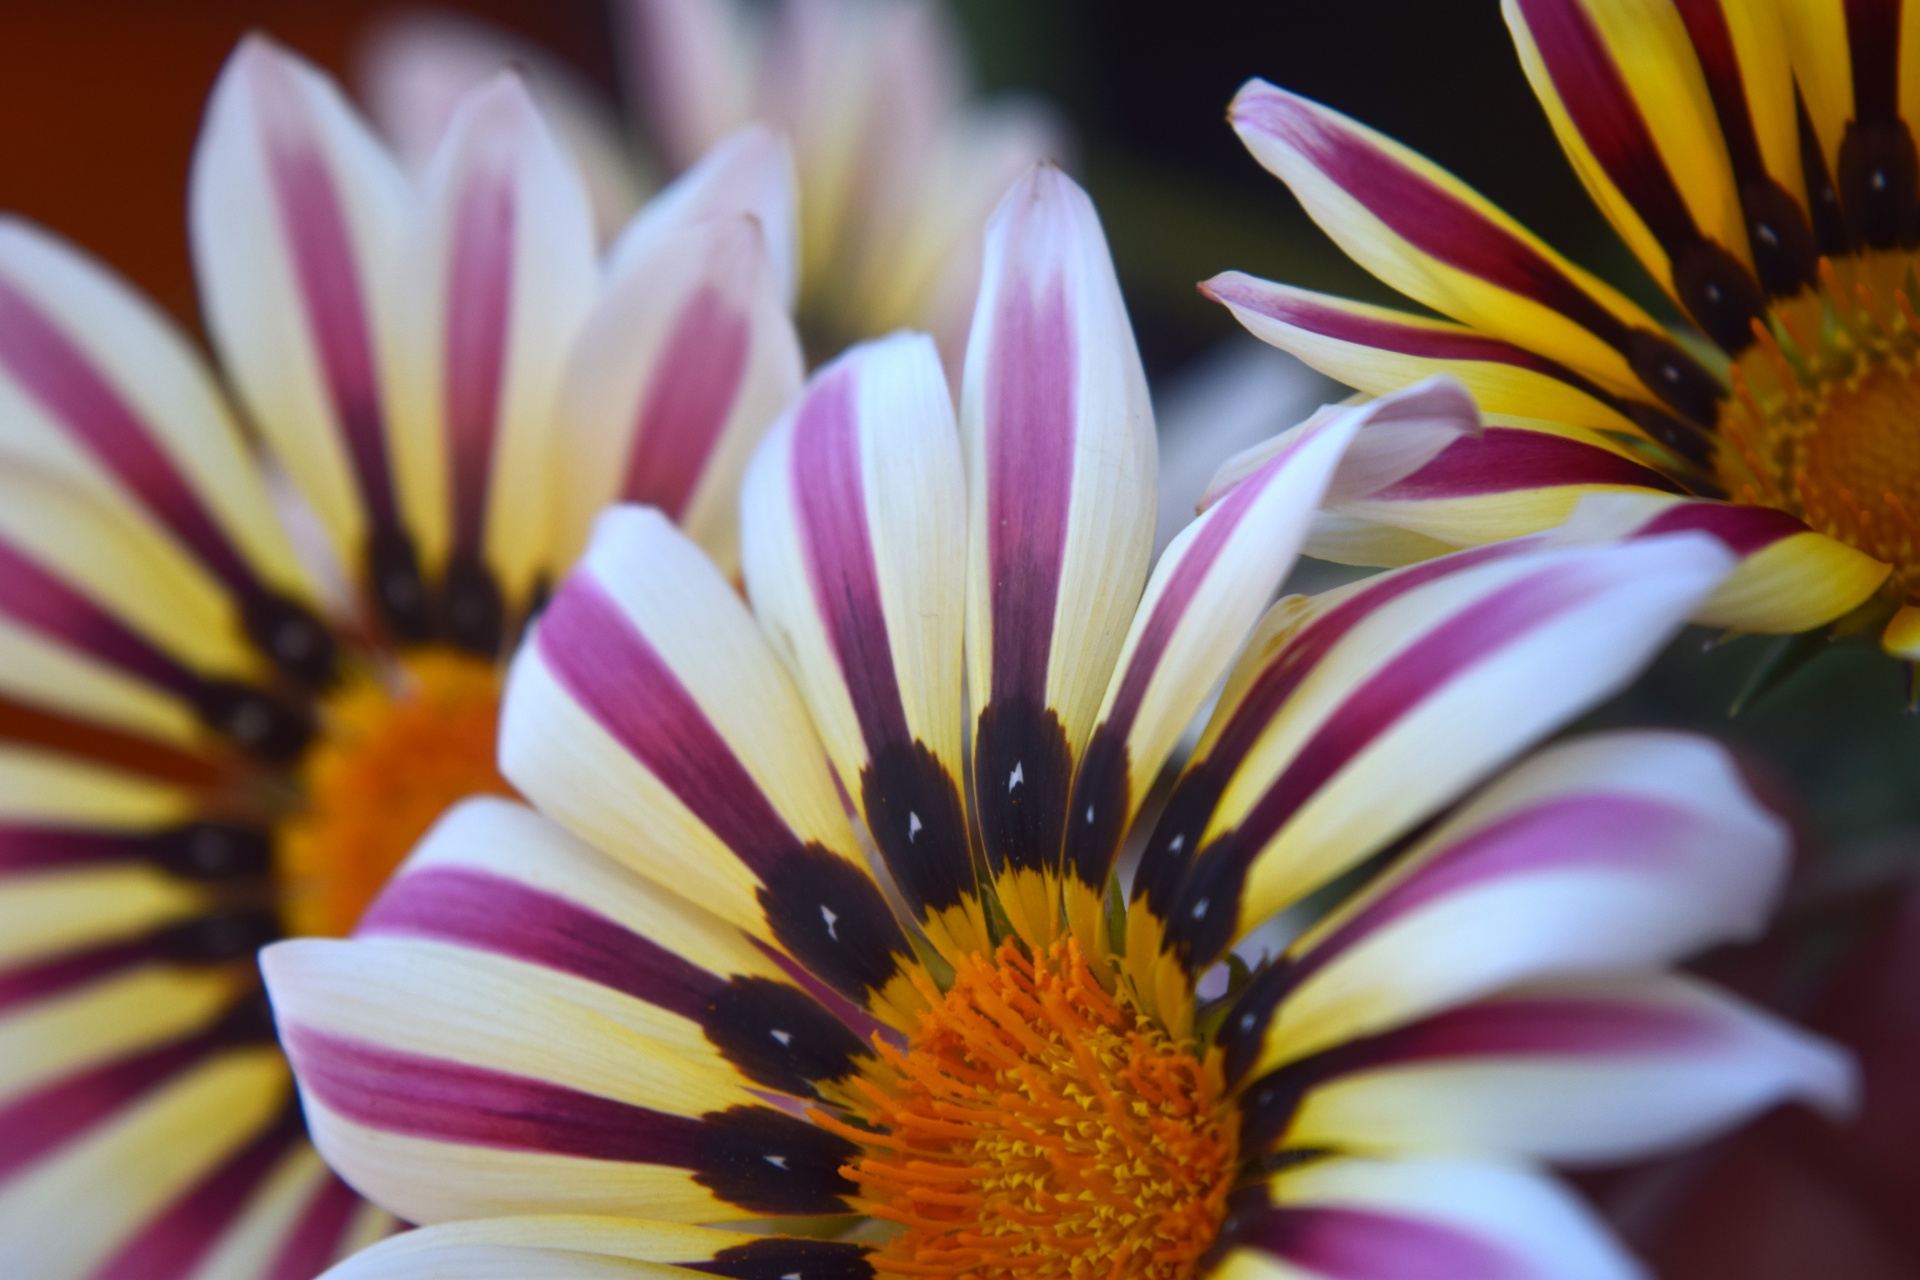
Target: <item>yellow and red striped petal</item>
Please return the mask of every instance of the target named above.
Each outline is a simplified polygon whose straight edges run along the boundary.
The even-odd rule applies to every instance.
[[[655,510],[621,507],[603,515],[587,555],[547,606],[513,668],[502,707],[502,772],[547,814],[614,857],[761,938],[774,942],[834,989],[901,1019],[917,1002],[903,973],[912,953],[878,885],[865,866],[805,707],[738,595],[700,551]]]
[[[0,220],[0,451],[10,467],[75,487],[144,545],[156,580],[121,582],[121,591],[167,598],[178,592],[197,605],[217,592],[216,618],[181,619],[179,633],[216,645],[252,644],[309,684],[325,679],[332,655],[323,627],[313,613],[314,590],[283,531],[268,492],[231,415],[202,363],[171,323],[103,267],[30,223]]]
[[[393,320],[388,439],[403,524],[414,532],[422,570],[440,587],[443,630],[457,645],[493,655],[551,563],[550,498],[559,388],[564,361],[599,287],[591,213],[579,177],[518,79],[505,72],[464,98],[423,179],[422,197],[402,239],[400,256],[378,294]]]
[[[1363,582],[1302,606],[1279,605],[1289,621],[1248,649],[1149,842],[1133,896],[1143,921],[1165,921],[1168,952],[1186,973],[1198,973],[1249,928],[1382,847],[1524,747],[1625,683],[1715,587],[1732,562],[1710,538],[1695,535],[1570,550],[1500,543]]]
[[[252,35],[231,56],[212,94],[191,172],[189,211],[195,262],[209,334],[250,416],[330,535],[343,562],[365,573],[390,624],[423,626],[426,603],[399,489],[387,384],[397,355],[395,319],[382,305],[416,199],[408,181],[333,83],[314,67],[264,38]]]
[[[1568,980],[1519,987],[1377,1036],[1353,1040],[1261,1078],[1242,1095],[1243,1151],[1285,1146],[1369,1153],[1431,1153],[1592,1163],[1623,1161],[1693,1142],[1777,1103],[1800,1099],[1829,1111],[1846,1111],[1856,1091],[1851,1063],[1841,1050],[1690,978],[1645,974]]]
[[[1398,859],[1394,866],[1302,937],[1236,1002],[1218,1039],[1233,1081],[1486,995],[1511,983],[1579,973],[1662,967],[1711,945],[1753,936],[1770,916],[1786,869],[1788,842],[1784,825],[1755,805],[1724,751],[1705,740],[1655,732],[1595,736],[1546,749],[1515,768]]]
[[[1116,855],[1152,784],[1196,714],[1216,688],[1293,564],[1316,506],[1331,498],[1356,496],[1398,479],[1453,439],[1478,428],[1478,416],[1470,397],[1450,379],[1436,379],[1354,408],[1323,410],[1308,421],[1232,461],[1203,498],[1204,513],[1171,542],[1153,573],[1132,623],[1074,783],[1067,825],[1067,867],[1071,875],[1068,917],[1084,947],[1095,947],[1107,880]]]
[[[1740,559],[1734,570],[1694,616],[1702,624],[1763,633],[1794,634],[1826,625],[1866,601],[1887,578],[1890,567],[1842,542],[1810,530],[1794,517],[1774,509],[1652,494],[1614,493],[1584,498],[1566,526],[1568,537],[1655,537],[1681,532],[1701,531],[1717,538]]]
[[[1396,289],[1479,331],[1547,357],[1619,397],[1658,400],[1691,422],[1712,425],[1719,385],[1636,305],[1556,253],[1481,197],[1421,156],[1327,108],[1255,79],[1242,88],[1229,113],[1242,139],[1260,162],[1288,183],[1316,221],[1354,258]]]
[[[844,789],[853,800],[900,890],[937,947],[952,959],[991,949],[979,898],[964,802],[962,651],[967,552],[964,469],[951,401],[936,349],[926,336],[902,334],[855,348],[815,376],[797,407],[771,433],[755,460],[742,501],[747,586],[758,618],[805,697]]]
[[[1500,1280],[1638,1280],[1643,1273],[1583,1201],[1543,1174],[1508,1164],[1441,1159],[1384,1160],[1339,1156],[1304,1163],[1237,1192],[1222,1230],[1223,1260],[1211,1274],[1218,1280],[1424,1280],[1439,1276]]]
[[[612,277],[580,335],[567,371],[559,424],[561,459],[555,503],[558,562],[569,563],[584,549],[595,513],[612,501],[654,505],[688,531],[728,575],[738,571],[738,488],[756,442],[802,385],[804,361],[761,225],[749,214],[715,214],[665,232]]]
[[[669,954],[646,938],[557,894],[534,895],[509,879],[497,877],[465,904],[483,914],[502,904],[515,907],[485,951],[445,934],[478,935],[480,919],[435,903],[427,883],[368,937],[347,941],[306,939],[276,944],[261,953],[280,1036],[295,1067],[316,1143],[330,1164],[381,1205],[417,1223],[525,1213],[630,1211],[635,1203],[668,1220],[691,1221],[837,1212],[850,1186],[837,1172],[854,1147],[795,1116],[761,1103],[737,1074],[637,1026],[651,1019],[643,1010],[690,999],[662,966]]]
[[[984,852],[1016,929],[1043,940],[1055,930],[1052,884],[1060,872],[1069,787],[1139,599],[1151,551],[1155,509],[1153,420],[1145,379],[1097,215],[1084,192],[1056,168],[1039,167],[1013,188],[989,223],[985,264],[960,397],[960,419],[969,459],[969,560],[966,617],[967,680],[976,711],[973,770]]]

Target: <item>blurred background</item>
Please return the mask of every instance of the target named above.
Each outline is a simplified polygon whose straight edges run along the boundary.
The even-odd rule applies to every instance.
[[[1187,0],[956,0],[952,8],[972,52],[979,89],[1037,94],[1064,116],[1077,139],[1071,163],[1101,208],[1168,433],[1196,433],[1230,415],[1259,435],[1284,427],[1340,390],[1240,336],[1227,314],[1195,293],[1194,283],[1229,267],[1378,301],[1389,295],[1319,235],[1286,192],[1245,154],[1223,119],[1238,84],[1256,74],[1320,99],[1417,148],[1463,177],[1559,248],[1659,312],[1665,304],[1587,202],[1523,81],[1494,0]],[[1641,683],[1595,716],[1596,723],[1682,725],[1717,735],[1739,749],[1759,789],[1799,830],[1802,870],[1775,933],[1758,945],[1706,958],[1703,968],[1849,1042],[1864,1060],[1870,1094],[1865,1117],[1845,1132],[1789,1112],[1679,1161],[1589,1176],[1587,1189],[1665,1276],[1756,1280],[1813,1276],[1873,1280],[1920,1275],[1920,976],[1920,721],[1907,709],[1908,675],[1863,642],[1811,648],[1687,633]],[[359,0],[7,0],[0,4],[0,206],[57,230],[121,269],[189,326],[198,327],[183,221],[188,160],[208,86],[240,34],[261,28],[355,84],[373,35],[417,6]],[[470,0],[440,6],[496,25],[560,58],[613,101],[621,92],[611,21],[600,0]],[[1172,483],[1169,520],[1203,485],[1210,459]]]

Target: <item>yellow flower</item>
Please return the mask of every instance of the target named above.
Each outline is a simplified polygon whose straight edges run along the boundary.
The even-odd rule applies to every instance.
[[[1743,630],[1790,633],[1821,627],[1872,601],[1848,626],[1884,625],[1883,644],[1895,656],[1920,660],[1920,448],[1910,427],[1920,406],[1920,323],[1913,306],[1920,225],[1911,105],[1920,71],[1899,5],[1797,0],[1614,3],[1607,0],[1504,0],[1522,63],[1573,166],[1599,207],[1691,326],[1672,334],[1629,299],[1566,260],[1428,160],[1332,111],[1257,80],[1243,88],[1230,114],[1243,140],[1346,251],[1383,280],[1449,319],[1436,320],[1229,274],[1205,286],[1258,335],[1361,390],[1376,393],[1444,369],[1461,378],[1489,412],[1489,428],[1395,490],[1338,512],[1316,550],[1358,563],[1396,563],[1560,523],[1585,496],[1582,522],[1617,533],[1710,529],[1745,560],[1698,620]]]

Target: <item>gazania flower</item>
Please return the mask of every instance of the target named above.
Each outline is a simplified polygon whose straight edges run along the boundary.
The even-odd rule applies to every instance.
[[[612,7],[639,135],[648,141],[654,168],[679,172],[748,120],[765,121],[793,142],[799,193],[799,315],[810,349],[825,354],[904,325],[933,331],[956,369],[979,276],[980,230],[995,200],[1036,159],[1059,158],[1063,140],[1054,117],[1030,101],[969,102],[963,43],[937,0],[786,0],[763,6],[734,0],[616,0]],[[425,155],[443,127],[454,93],[510,61],[532,65],[603,199],[603,221],[621,216],[624,203],[645,181],[609,110],[548,55],[471,20],[426,13],[391,26],[367,57],[367,95],[374,117],[405,152]]]
[[[1709,743],[1668,734],[1597,737],[1542,752],[1457,803],[1518,751],[1628,677],[1726,573],[1730,557],[1701,534],[1597,546],[1503,544],[1265,610],[1318,500],[1389,484],[1473,424],[1470,401],[1444,381],[1318,419],[1256,465],[1174,543],[1149,579],[1154,447],[1143,377],[1091,204],[1056,169],[1019,183],[994,216],[956,423],[932,342],[907,334],[857,349],[821,372],[757,454],[742,499],[748,605],[659,512],[617,508],[533,628],[504,696],[502,768],[541,811],[483,798],[454,811],[396,875],[350,940],[295,939],[263,953],[269,989],[320,1148],[346,1179],[397,1214],[429,1226],[349,1261],[337,1275],[622,1274],[637,1260],[732,1276],[1181,1276],[1279,1266],[1337,1276],[1621,1275],[1633,1269],[1530,1158],[1607,1158],[1689,1136],[1790,1094],[1841,1102],[1848,1070],[1834,1052],[1662,967],[1679,953],[1760,924],[1782,869],[1783,835]],[[1227,1000],[1201,1002],[1199,982],[1252,926],[1337,884],[1345,900]],[[1220,706],[1157,822],[1144,820],[1155,776],[1222,675]],[[1113,872],[1130,833],[1151,838],[1125,893]],[[1389,847],[1392,864],[1356,888],[1350,874]]]
[[[47,233],[13,219],[0,225],[0,1272],[19,1277],[307,1277],[392,1224],[331,1176],[310,1147],[260,987],[255,951],[276,936],[346,933],[392,867],[452,800],[504,789],[493,749],[504,653],[585,522],[551,500],[558,479],[585,500],[626,494],[658,503],[730,559],[738,477],[759,434],[800,385],[800,353],[754,219],[722,199],[784,176],[780,149],[763,135],[741,137],[633,230],[603,281],[581,185],[516,81],[499,78],[465,101],[421,187],[410,183],[321,74],[261,40],[245,42],[215,88],[193,169],[191,214],[207,324],[264,457],[185,338],[106,269]]]
[[[1230,114],[1243,140],[1341,246],[1386,282],[1448,318],[1432,319],[1227,274],[1205,286],[1256,334],[1370,393],[1447,369],[1494,415],[1494,426],[1394,489],[1339,513],[1323,549],[1333,557],[1387,564],[1558,523],[1582,494],[1611,493],[1594,514],[1620,530],[1712,529],[1747,559],[1701,620],[1745,630],[1787,633],[1820,627],[1874,598],[1849,629],[1882,623],[1889,652],[1920,659],[1920,462],[1910,440],[1918,391],[1912,269],[1920,225],[1908,81],[1920,74],[1899,6],[1828,1],[1616,4],[1565,0],[1503,0],[1523,65],[1574,168],[1607,218],[1686,318],[1677,333],[1555,252],[1434,164],[1330,110],[1255,80],[1240,92]]]

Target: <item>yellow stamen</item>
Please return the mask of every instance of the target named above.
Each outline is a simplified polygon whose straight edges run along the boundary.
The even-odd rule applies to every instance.
[[[358,673],[321,705],[321,733],[302,766],[303,805],[281,828],[276,851],[283,924],[289,934],[339,936],[348,933],[385,880],[435,820],[454,802],[474,793],[510,793],[494,762],[501,677],[494,663],[441,648],[409,654],[396,673]]]
[[[952,989],[933,1001],[904,1052],[882,1042],[879,1049],[891,1072],[885,1083],[864,1080],[854,1108],[875,1133],[816,1113],[817,1121],[862,1143],[868,1153],[844,1171],[862,1187],[857,1209],[903,1228],[872,1260],[883,1274],[944,1277],[1117,1277],[1186,1280],[1218,1232],[1237,1157],[1237,1129],[1217,1072],[1099,982],[1070,936],[1030,958],[1010,941],[992,959],[978,955],[960,963]]]
[[[1821,286],[1776,304],[1767,326],[1756,326],[1757,340],[1732,370],[1735,393],[1722,408],[1718,468],[1730,498],[1787,510],[1815,528],[1893,566],[1892,584],[1911,601],[1920,602],[1920,543],[1914,519],[1920,508],[1920,396],[1920,332],[1911,295],[1914,256],[1895,251],[1821,262]]]

